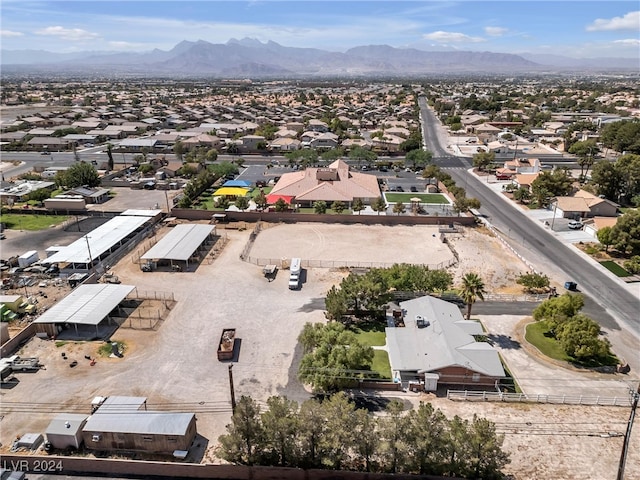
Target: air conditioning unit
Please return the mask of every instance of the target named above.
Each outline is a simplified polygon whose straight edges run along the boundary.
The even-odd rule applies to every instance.
[[[422,316],[420,315],[416,315],[415,318],[417,327],[420,328],[424,328],[428,326],[429,326],[429,322]]]

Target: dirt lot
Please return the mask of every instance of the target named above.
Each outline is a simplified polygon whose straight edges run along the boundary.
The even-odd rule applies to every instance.
[[[55,411],[89,411],[91,398],[97,395],[136,395],[149,397],[149,409],[192,411],[197,413],[199,433],[208,440],[206,459],[212,459],[211,450],[230,418],[228,364],[217,361],[215,354],[222,328],[235,327],[241,343],[233,370],[236,396],[250,395],[263,403],[271,395],[281,394],[297,400],[308,398],[308,394],[295,379],[298,359],[297,336],[304,323],[324,321],[323,298],[327,290],[344,276],[343,272],[326,268],[308,269],[301,291],[288,291],[287,272],[280,271],[272,283],[262,276],[261,268],[241,261],[239,256],[249,237],[249,231],[227,230],[228,242],[213,263],[205,262],[192,272],[142,272],[128,255],[113,269],[124,284],[136,285],[140,291],[173,292],[177,304],[156,330],[119,329],[111,339],[126,342],[124,358],[100,357],[93,367],[84,356],[96,357],[100,342],[55,344],[51,341],[35,339],[22,348],[21,354],[39,356],[47,368],[34,374],[18,374],[20,382],[14,388],[1,390],[2,406],[0,441],[5,449],[17,434],[44,431]],[[508,470],[517,479],[538,478],[603,479],[614,477],[622,439],[618,438],[600,438],[599,433],[624,431],[628,408],[576,407],[452,402],[442,398],[394,393],[412,401],[431,400],[447,414],[471,417],[476,413],[496,421],[501,430],[507,432],[505,446],[513,458]],[[412,234],[391,233],[388,227],[371,226],[362,234],[348,227],[314,233],[308,251],[322,250],[327,255],[356,237],[358,248],[353,251],[369,262],[380,258],[379,238],[403,238],[403,244],[420,245],[413,253],[429,260],[431,250],[438,252],[443,245],[430,231],[406,227]],[[451,241],[462,262],[455,270],[457,279],[465,271],[490,268],[492,273],[487,283],[492,290],[524,268],[491,239],[475,231],[466,231]],[[310,235],[303,224],[298,232],[293,226],[284,239],[277,235],[279,226],[260,233],[254,247],[274,251],[291,238]],[[636,428],[631,445],[627,478],[637,478],[640,470],[639,432]],[[384,249],[384,261],[407,261],[405,248]],[[61,352],[80,363],[74,369],[62,357]],[[562,436],[556,435],[562,430],[571,430]]]

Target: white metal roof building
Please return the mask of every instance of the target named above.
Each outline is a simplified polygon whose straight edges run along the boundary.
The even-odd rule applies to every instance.
[[[479,322],[465,320],[456,305],[430,296],[426,296],[399,303],[403,310],[405,327],[389,327],[385,329],[391,367],[394,372],[437,373],[444,377],[452,369],[461,369],[492,378],[504,377],[505,373],[497,351],[486,342],[476,342],[473,335],[483,335],[482,327]]]
[[[63,299],[33,321],[34,324],[73,324],[77,330],[77,325],[94,325],[98,331],[98,326],[135,288],[134,286],[117,284],[86,284],[79,286]]]
[[[53,255],[45,259],[40,263],[70,265],[72,269],[87,269],[119,248],[133,234],[150,220],[150,216],[141,216],[121,215],[116,217],[65,247]],[[152,214],[155,210],[147,210]]]
[[[140,258],[144,260],[155,260],[186,261],[188,266],[188,261],[197,249],[208,239],[209,239],[216,226],[197,224],[182,224],[176,226],[155,245]]]

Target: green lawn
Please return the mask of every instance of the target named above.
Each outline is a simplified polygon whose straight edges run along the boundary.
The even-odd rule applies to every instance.
[[[614,274],[619,277],[626,277],[632,275],[628,272],[622,267],[615,262],[613,261],[601,261],[600,264],[602,265]]]
[[[396,203],[400,201],[404,203],[410,203],[410,199],[415,197],[420,199],[422,203],[435,204],[449,204],[449,202],[445,196],[441,194],[430,194],[424,193],[410,192],[408,193],[385,193],[385,196],[387,203]]]
[[[16,230],[23,230],[32,231],[43,230],[55,225],[59,224],[67,220],[68,216],[39,215],[27,214],[1,214],[1,222],[4,223],[6,228]]]
[[[386,335],[384,330],[384,326],[380,324],[369,323],[356,327],[352,328],[358,339],[362,344],[369,346],[384,346],[386,342]]]
[[[566,354],[557,340],[550,336],[546,322],[542,321],[529,324],[526,327],[525,338],[528,342],[536,347],[545,355],[553,359],[570,362],[570,361],[574,360]]]
[[[389,360],[387,352],[382,350],[374,350],[374,355],[372,363],[371,369],[379,374],[381,378],[387,379],[391,379],[391,372]]]

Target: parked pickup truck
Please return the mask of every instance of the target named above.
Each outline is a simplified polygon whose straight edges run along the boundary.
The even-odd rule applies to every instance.
[[[234,328],[223,329],[217,352],[217,357],[219,361],[225,360],[229,360],[233,359],[234,352],[235,340],[236,329]]]

